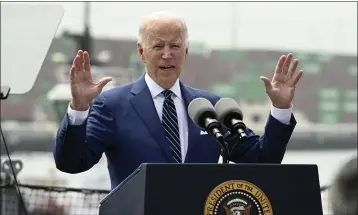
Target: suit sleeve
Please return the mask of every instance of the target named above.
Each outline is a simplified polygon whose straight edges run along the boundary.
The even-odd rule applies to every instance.
[[[228,141],[231,149],[231,156],[230,160],[237,163],[281,163],[283,159],[286,149],[286,147],[290,139],[296,124],[297,123],[295,119],[293,114],[291,114],[291,118],[288,124],[284,124],[270,114],[266,125],[264,134],[261,136],[255,134],[251,129],[247,128],[246,133],[249,137],[245,140],[238,144],[235,140]]]
[[[86,171],[98,163],[105,149],[113,143],[115,123],[113,116],[113,108],[109,107],[104,96],[101,94],[96,97],[93,103],[88,116],[82,124],[74,125],[69,123],[68,113],[60,125],[55,140],[53,153],[57,169],[67,173],[78,173]]]

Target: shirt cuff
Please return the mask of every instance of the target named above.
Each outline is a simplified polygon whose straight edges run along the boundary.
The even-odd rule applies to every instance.
[[[273,117],[279,121],[284,124],[289,125],[290,123],[292,112],[293,105],[291,103],[291,107],[288,109],[281,109],[274,107],[271,103],[271,113],[272,117]]]
[[[77,111],[72,109],[70,104],[69,102],[67,114],[68,116],[70,126],[71,125],[80,125],[85,121],[88,116],[89,110],[89,106],[88,109],[85,111]]]

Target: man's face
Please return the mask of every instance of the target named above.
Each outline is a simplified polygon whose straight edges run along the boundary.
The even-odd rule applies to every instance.
[[[173,19],[157,19],[159,20],[148,21],[144,41],[141,41],[145,44],[138,44],[138,51],[142,61],[146,64],[148,74],[156,83],[164,88],[169,88],[174,85],[180,74],[183,68],[183,64],[188,54],[188,48],[186,47],[180,26],[180,21]]]

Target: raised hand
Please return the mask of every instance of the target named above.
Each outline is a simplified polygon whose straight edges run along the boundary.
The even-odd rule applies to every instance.
[[[87,110],[91,101],[99,94],[100,94],[103,88],[106,84],[112,80],[111,78],[107,77],[102,79],[96,83],[93,82],[91,73],[90,68],[90,58],[88,52],[80,50],[79,51],[74,59],[72,67],[70,73],[70,81],[71,91],[72,95],[71,108],[78,111],[83,111]]]
[[[295,72],[299,63],[299,62],[296,58],[290,68],[290,66],[293,56],[291,53],[286,56],[285,55],[281,56],[277,64],[272,80],[268,79],[267,77],[261,76],[260,78],[264,83],[266,90],[266,92],[271,100],[273,106],[277,108],[283,109],[287,109],[291,107],[291,104],[293,99],[296,86],[300,79],[304,71],[300,70],[297,74]]]

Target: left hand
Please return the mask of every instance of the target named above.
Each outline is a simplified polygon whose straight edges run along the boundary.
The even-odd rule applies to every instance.
[[[293,99],[296,86],[300,79],[304,71],[300,70],[295,76],[295,72],[297,68],[299,61],[295,59],[291,68],[290,67],[291,61],[293,57],[291,53],[286,56],[285,55],[281,56],[277,64],[275,72],[272,81],[266,77],[262,76],[260,78],[264,83],[266,90],[266,92],[271,100],[273,106],[277,108],[283,109],[287,109],[291,107],[291,104]]]

